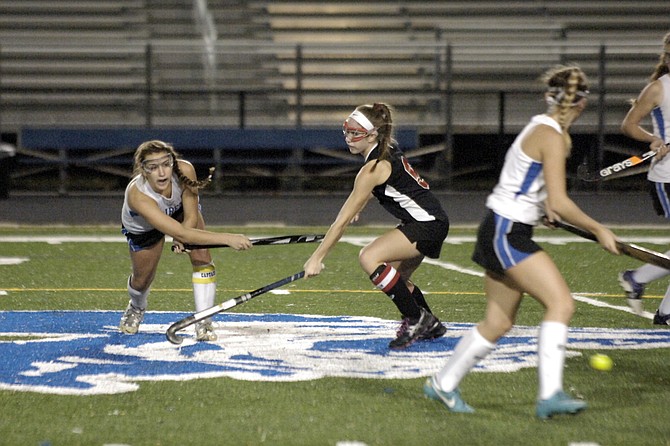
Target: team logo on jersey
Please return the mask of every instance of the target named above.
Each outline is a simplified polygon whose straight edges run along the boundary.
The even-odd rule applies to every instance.
[[[185,340],[179,347],[169,343],[163,335],[170,324],[184,317],[184,313],[148,312],[138,335],[123,335],[117,329],[121,312],[79,311],[0,312],[0,357],[5,358],[0,365],[0,389],[76,395],[113,394],[137,390],[143,381],[173,381],[220,377],[228,377],[241,380],[286,381],[310,380],[325,377],[404,379],[421,377],[436,373],[451,353],[457,341],[473,325],[464,323],[448,324],[447,335],[434,341],[420,341],[402,351],[390,351],[387,344],[394,337],[398,322],[366,317],[277,314],[220,314],[214,319],[219,340],[215,342],[194,342],[192,328],[184,329]],[[670,348],[670,330],[636,329],[570,328],[567,357],[579,356],[583,350]],[[510,372],[537,365],[536,344],[537,327],[515,327],[475,370],[482,372]]]

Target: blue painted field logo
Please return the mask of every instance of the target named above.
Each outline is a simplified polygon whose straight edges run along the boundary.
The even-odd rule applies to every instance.
[[[163,334],[171,323],[184,317],[183,313],[148,312],[139,334],[131,336],[121,334],[116,327],[120,312],[46,312],[0,312],[0,385],[0,389],[74,395],[111,394],[136,391],[142,381],[176,381],[220,377],[261,381],[296,381],[332,377],[409,379],[433,374],[443,365],[458,339],[472,324],[450,324],[446,337],[434,341],[420,342],[403,351],[388,351],[388,342],[395,332],[398,322],[373,318],[344,316],[322,316],[279,314],[221,314],[215,319],[219,341],[212,343],[195,343],[190,329],[185,330],[186,339],[181,346],[171,345]],[[581,355],[580,349],[645,349],[670,347],[670,330],[579,328],[570,328],[568,357]],[[516,327],[476,370],[483,372],[510,372],[529,367],[536,367],[536,327]]]

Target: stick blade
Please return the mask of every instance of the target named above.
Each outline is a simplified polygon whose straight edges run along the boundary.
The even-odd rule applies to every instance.
[[[590,172],[586,163],[583,163],[578,166],[577,172],[577,176],[579,180],[587,182],[595,182],[599,181],[603,179],[598,172]]]
[[[191,315],[174,323],[168,328],[166,332],[166,336],[167,340],[173,344],[178,345],[183,342],[183,338],[177,335],[177,331],[178,331],[194,323],[195,319],[195,315]]]
[[[170,326],[166,332],[166,337],[169,342],[175,345],[179,345],[183,342],[183,338],[182,337],[177,335],[176,333],[176,329],[173,328],[173,326]]]
[[[611,180],[639,174],[648,171],[650,166],[647,164],[645,165],[641,164],[657,155],[655,151],[649,151],[641,155],[634,155],[622,161],[603,168],[595,172],[589,172],[586,161],[578,167],[577,174],[579,179],[586,182],[603,181]]]

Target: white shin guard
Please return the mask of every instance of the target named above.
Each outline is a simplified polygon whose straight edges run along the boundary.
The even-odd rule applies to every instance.
[[[195,305],[196,313],[214,306],[216,294],[216,273],[214,263],[203,265],[193,266],[193,274],[192,279]]]

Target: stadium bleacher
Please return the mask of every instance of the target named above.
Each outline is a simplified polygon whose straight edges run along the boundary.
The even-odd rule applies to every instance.
[[[536,77],[552,63],[578,62],[592,78],[593,105],[576,128],[581,132],[594,132],[604,107],[604,131],[615,134],[631,99],[640,91],[657,60],[661,37],[668,31],[665,1],[524,2],[470,1],[379,1],[363,2],[298,0],[260,1],[222,0],[203,2],[215,29],[206,36],[192,2],[173,0],[70,1],[0,0],[0,123],[3,132],[17,133],[25,126],[91,126],[303,127],[323,128],[337,122],[356,104],[379,100],[394,104],[403,125],[430,134],[515,132],[538,107]],[[452,106],[450,130],[445,129],[447,108]]]

